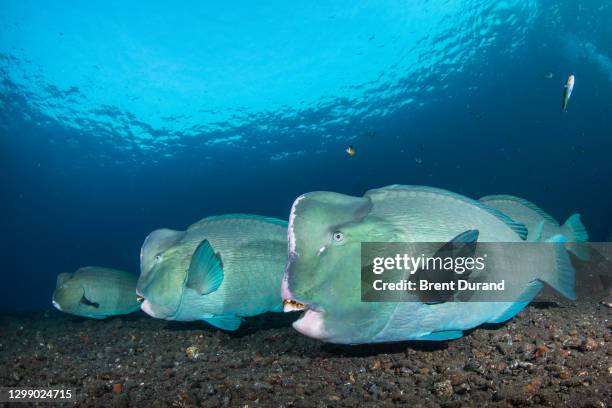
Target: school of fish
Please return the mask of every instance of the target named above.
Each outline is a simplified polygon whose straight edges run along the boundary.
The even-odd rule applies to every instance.
[[[519,313],[547,284],[568,299],[574,299],[575,278],[569,251],[581,259],[588,259],[587,232],[578,214],[571,215],[563,226],[538,206],[524,199],[508,195],[494,195],[475,200],[446,190],[421,186],[393,185],[368,191],[361,197],[323,191],[303,194],[293,202],[288,221],[251,214],[231,214],[204,218],[183,230],[157,229],[145,238],[140,255],[140,276],[108,268],[84,267],[71,274],[59,274],[52,304],[63,312],[96,319],[142,310],[152,317],[180,321],[201,320],[223,330],[237,330],[244,318],[268,312],[302,312],[292,326],[304,335],[332,343],[355,344],[417,340],[451,340],[463,336],[465,331],[486,323],[501,323]],[[470,301],[427,301],[418,297],[407,302],[362,302],[361,297],[361,244],[367,242],[423,242],[468,245],[476,242],[547,243],[543,245],[514,245],[511,250],[492,251],[485,274],[490,279],[512,276],[512,297],[499,301],[486,292],[473,292]],[[484,277],[474,273],[467,278],[476,281]]]

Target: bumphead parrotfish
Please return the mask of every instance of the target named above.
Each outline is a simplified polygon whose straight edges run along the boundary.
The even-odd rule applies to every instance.
[[[52,303],[60,311],[76,315],[98,319],[102,319],[111,316],[132,313],[140,308],[135,291],[136,287],[137,277],[127,272],[103,267],[89,266],[78,269],[75,273],[62,273],[58,275]]]
[[[304,194],[293,202],[288,229],[288,262],[281,289],[285,311],[304,310],[303,316],[293,324],[294,328],[307,336],[334,343],[353,344],[413,340],[447,340],[461,337],[464,331],[485,323],[498,323],[510,319],[526,306],[539,292],[545,282],[569,298],[574,298],[574,272],[560,237],[553,237],[550,244],[531,244],[514,245],[509,249],[500,245],[489,254],[487,272],[492,281],[505,278],[512,281],[515,297],[497,301],[489,291],[475,291],[469,302],[444,301],[435,303],[418,301],[400,302],[361,302],[361,242],[423,242],[446,243],[457,241],[524,243],[528,232],[525,227],[496,210],[477,201],[444,190],[426,187],[394,185],[368,191],[362,198],[330,192],[315,192]]]
[[[206,218],[192,225],[185,231],[161,229],[152,232],[145,240],[141,250],[141,275],[138,281],[137,292],[142,302],[142,310],[156,318],[187,321],[203,320],[216,327],[227,330],[235,330],[241,325],[241,316],[251,316],[270,311],[283,311],[279,290],[287,257],[287,222],[279,219],[243,214],[232,214]]]
[[[509,195],[490,195],[479,199],[479,201],[504,213],[516,221],[523,223],[529,230],[528,240],[533,241],[544,241],[558,234],[562,235],[567,239],[566,248],[577,256],[583,260],[588,260],[589,256],[588,245],[579,245],[588,241],[588,233],[580,218],[580,214],[574,214],[569,217],[564,225],[560,225],[558,221],[532,202],[521,198]]]

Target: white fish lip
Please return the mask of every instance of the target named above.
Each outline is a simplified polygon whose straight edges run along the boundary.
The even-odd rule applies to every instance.
[[[329,337],[329,333],[325,330],[324,323],[324,317],[323,319],[324,312],[315,310],[307,309],[300,319],[296,320],[292,325],[295,330],[308,337],[319,339],[325,339]]]
[[[52,303],[54,307],[60,311],[62,311],[61,306],[54,300],[52,300]]]
[[[141,304],[141,310],[145,312],[147,314],[153,317],[157,317],[153,311],[151,307],[150,303],[148,300],[144,299],[144,300]]]

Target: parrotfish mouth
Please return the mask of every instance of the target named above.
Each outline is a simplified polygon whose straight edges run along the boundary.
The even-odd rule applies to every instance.
[[[302,334],[312,338],[323,339],[327,338],[328,334],[324,328],[323,319],[324,311],[320,309],[315,305],[304,302],[294,299],[294,296],[289,288],[288,273],[285,273],[281,286],[281,297],[283,300],[283,312],[303,311],[304,312],[300,318],[293,323],[293,328]]]
[[[328,337],[328,334],[324,328],[323,319],[324,312],[313,305],[306,304],[293,299],[283,299],[283,312],[303,311],[304,312],[300,318],[293,323],[293,328],[304,335],[318,339],[324,339]]]
[[[146,299],[142,296],[137,294],[136,299],[138,303],[141,303]]]
[[[284,299],[283,302],[283,311],[286,312],[299,311],[304,310],[306,309],[306,305],[292,299]]]

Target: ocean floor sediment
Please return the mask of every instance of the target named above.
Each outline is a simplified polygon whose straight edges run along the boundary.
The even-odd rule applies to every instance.
[[[53,311],[0,315],[0,385],[7,387],[64,387],[76,390],[78,406],[139,406],[156,407],[179,406],[284,406],[372,406],[451,407],[484,405],[499,406],[549,406],[604,407],[612,405],[612,386],[611,309],[596,302],[568,302],[559,300],[532,304],[506,324],[476,328],[458,340],[446,342],[408,342],[378,345],[344,346],[327,344],[302,336],[289,326],[295,315],[272,314],[249,319],[237,333],[217,331],[204,323],[171,322],[153,319],[141,313],[98,321],[79,318]]]

